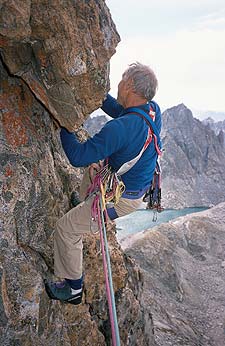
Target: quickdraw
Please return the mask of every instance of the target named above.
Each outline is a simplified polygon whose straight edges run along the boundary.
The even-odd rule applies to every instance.
[[[94,194],[101,194],[103,206],[103,210],[105,210],[109,203],[113,203],[115,205],[118,203],[120,198],[125,190],[125,186],[119,177],[116,172],[115,173],[107,163],[103,168],[99,170],[93,179],[92,182],[87,191],[87,197]],[[92,217],[97,222],[97,216],[96,203],[97,198],[95,198],[93,203],[92,210]]]

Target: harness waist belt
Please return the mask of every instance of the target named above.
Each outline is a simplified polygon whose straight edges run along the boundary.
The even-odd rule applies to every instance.
[[[121,197],[123,198],[130,199],[138,199],[142,197],[148,189],[149,187],[149,185],[147,186],[141,190],[132,191],[130,190],[125,190],[123,193]]]

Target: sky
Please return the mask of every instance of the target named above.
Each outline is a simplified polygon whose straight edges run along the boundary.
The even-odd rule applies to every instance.
[[[111,94],[116,97],[118,84],[124,71],[130,63],[137,61],[150,66],[156,73],[159,83],[159,87],[155,99],[163,110],[182,103],[192,110],[225,112],[225,0],[105,0],[109,8],[114,22],[122,40],[118,45],[115,53],[110,62],[110,70]],[[221,120],[225,119],[225,115],[216,114]]]

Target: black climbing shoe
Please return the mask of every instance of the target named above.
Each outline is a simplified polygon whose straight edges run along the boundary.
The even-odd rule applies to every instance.
[[[77,205],[81,203],[79,196],[79,193],[77,191],[73,191],[71,194],[70,203],[72,208],[77,206]]]
[[[65,303],[69,303],[74,305],[78,305],[82,302],[83,286],[81,289],[77,290],[72,289],[65,279],[64,281],[60,282],[52,282],[46,281],[44,282],[46,291],[50,299],[59,300]]]

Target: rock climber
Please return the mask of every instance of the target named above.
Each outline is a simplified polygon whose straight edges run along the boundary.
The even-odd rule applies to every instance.
[[[150,67],[137,62],[130,65],[123,74],[118,87],[118,95],[117,100],[108,94],[102,105],[102,110],[114,119],[110,120],[95,136],[82,143],[78,141],[75,134],[68,132],[65,128],[61,128],[60,136],[63,148],[71,164],[76,167],[85,167],[91,165],[92,169],[98,170],[99,162],[107,158],[110,166],[117,171],[123,164],[137,156],[145,142],[148,131],[148,126],[144,119],[129,112],[129,107],[135,107],[145,111],[148,118],[151,106],[155,115],[154,122],[160,134],[161,127],[161,113],[158,104],[152,100],[155,95],[158,86],[158,82],[154,72]],[[83,258],[82,247],[82,235],[91,231],[91,206],[93,198],[84,199],[85,193],[81,192],[83,201],[57,221],[54,237],[54,274],[62,280],[58,282],[45,282],[46,290],[50,298],[77,305],[82,301],[83,284],[82,263]],[[143,196],[148,189],[152,180],[158,155],[153,140],[132,168],[121,176],[126,188],[118,204],[108,210],[108,214],[111,220],[133,212],[140,206]],[[87,182],[80,185],[87,187]]]

